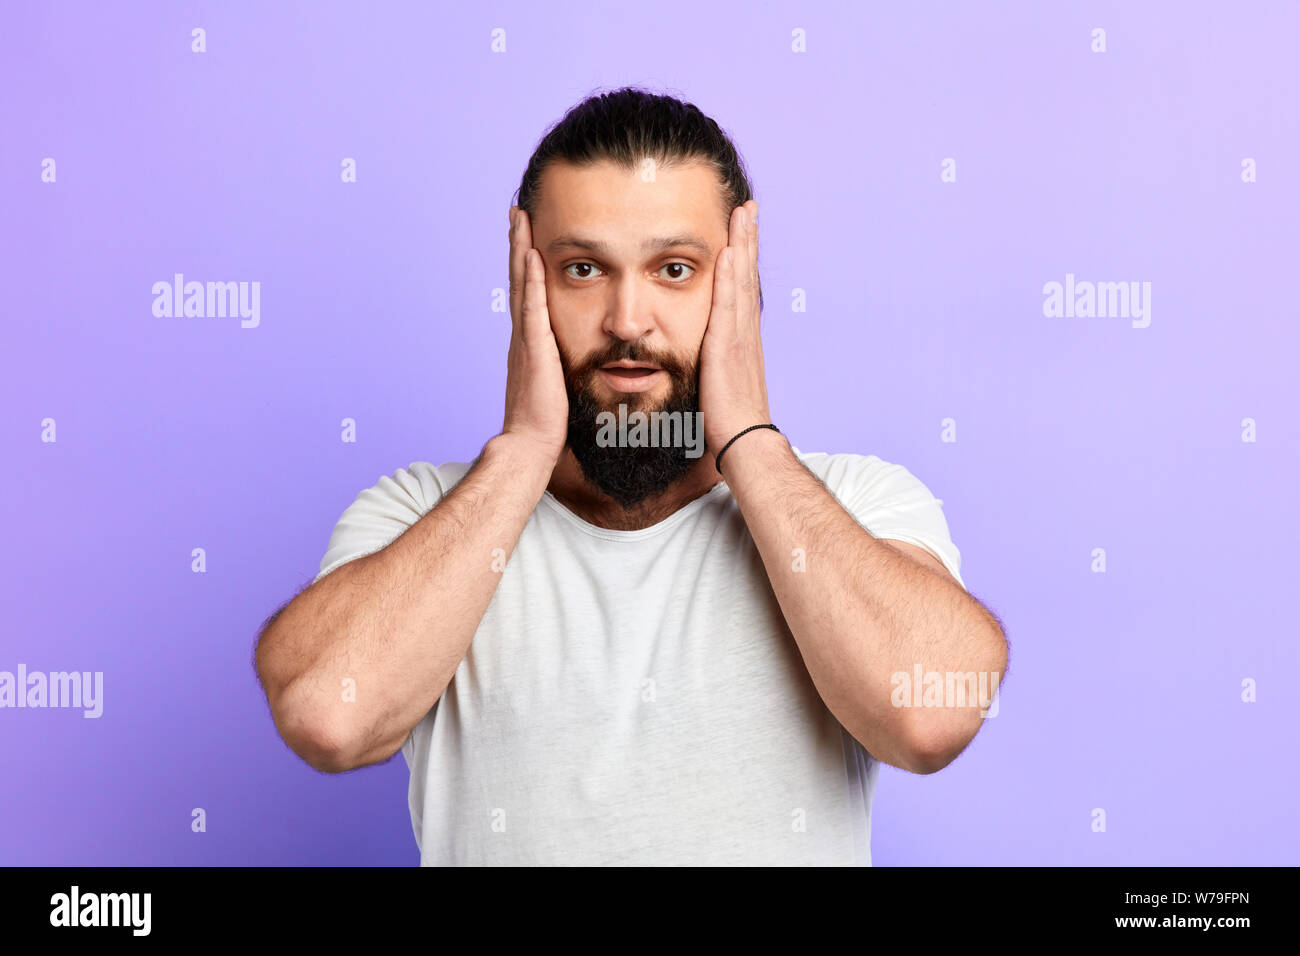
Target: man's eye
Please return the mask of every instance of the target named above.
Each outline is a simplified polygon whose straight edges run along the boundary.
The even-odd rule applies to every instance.
[[[683,282],[695,272],[694,267],[685,263],[669,263],[662,267],[660,271],[675,270],[665,276],[675,283]],[[584,262],[570,264],[563,270],[572,277],[578,279],[589,279],[602,270],[592,264]],[[587,270],[582,272],[572,272],[568,270]]]
[[[571,264],[565,267],[566,271],[570,269],[585,269],[597,271],[597,267],[590,263],[581,262]],[[590,273],[581,275],[576,275],[573,273],[569,273],[572,277],[580,279],[585,279],[590,277]]]

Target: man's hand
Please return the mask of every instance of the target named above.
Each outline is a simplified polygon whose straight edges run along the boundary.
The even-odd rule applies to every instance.
[[[546,298],[545,273],[541,255],[532,245],[531,226],[527,212],[517,207],[511,207],[509,270],[509,297],[512,322],[512,333],[509,349],[503,433],[522,437],[552,464],[557,461],[567,442],[569,405],[558,348],[550,322]]]
[[[707,447],[715,456],[734,435],[752,425],[770,423],[760,331],[760,314],[757,257],[758,250],[757,203],[753,199],[732,210],[728,245],[720,251],[715,268],[711,311],[700,351],[700,405]]]

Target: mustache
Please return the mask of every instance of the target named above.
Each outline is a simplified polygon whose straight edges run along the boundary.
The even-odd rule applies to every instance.
[[[563,349],[559,349],[562,366],[566,381],[572,390],[577,388],[603,366],[623,360],[650,363],[658,366],[674,379],[681,381],[693,378],[698,367],[698,353],[694,362],[685,362],[674,353],[652,350],[636,342],[616,341],[604,349],[590,353],[579,362],[575,363],[570,360]]]

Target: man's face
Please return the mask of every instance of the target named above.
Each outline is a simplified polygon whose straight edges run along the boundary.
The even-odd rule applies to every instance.
[[[532,221],[533,242],[545,262],[547,305],[564,369],[570,404],[569,445],[588,480],[627,508],[684,476],[693,463],[683,448],[602,447],[596,443],[597,416],[602,410],[616,414],[621,403],[631,412],[677,411],[693,415],[698,409],[698,357],[711,306],[715,261],[727,241],[728,210],[723,208],[716,172],[701,163],[627,171],[602,161],[585,167],[553,162],[545,171]],[[610,368],[618,362],[653,366],[639,369]]]

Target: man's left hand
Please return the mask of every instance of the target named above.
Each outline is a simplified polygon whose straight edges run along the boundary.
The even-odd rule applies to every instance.
[[[761,307],[759,301],[757,203],[752,199],[732,210],[728,245],[721,250],[715,265],[712,305],[700,352],[700,407],[707,448],[714,456],[738,433],[752,425],[770,423],[760,331]]]

